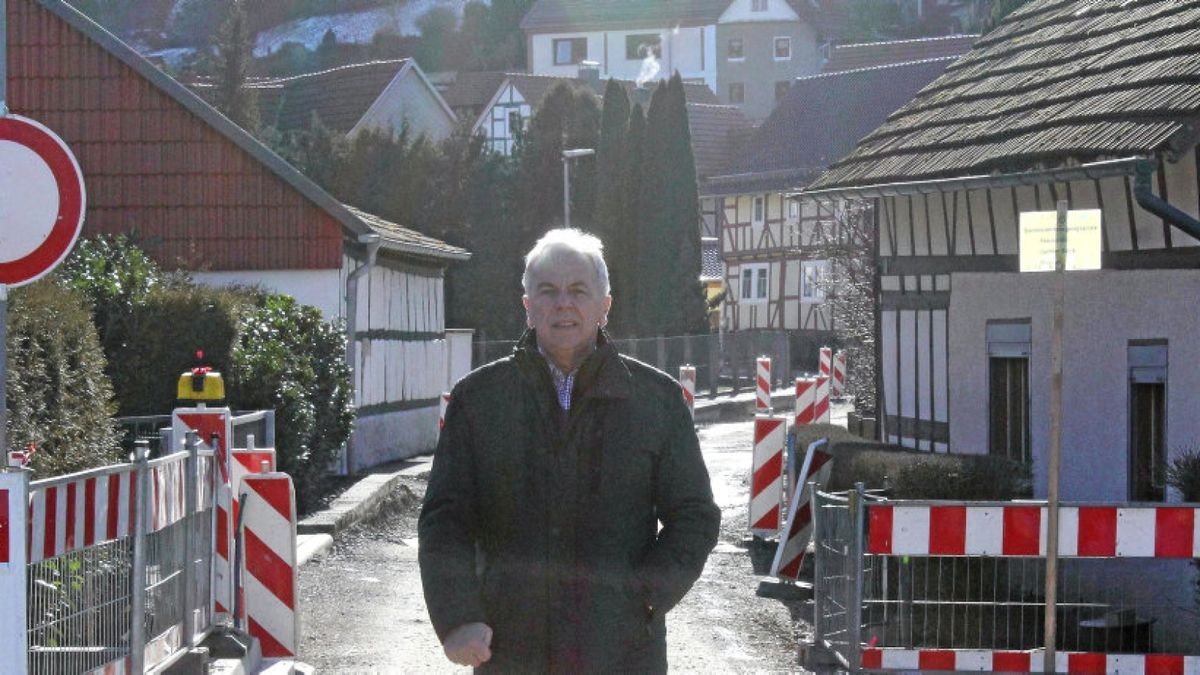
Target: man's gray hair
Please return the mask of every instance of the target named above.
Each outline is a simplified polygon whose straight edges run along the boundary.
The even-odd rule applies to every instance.
[[[531,295],[531,271],[534,266],[541,263],[543,259],[560,252],[570,252],[581,256],[589,260],[595,268],[602,297],[610,294],[610,286],[607,266],[603,254],[603,243],[595,236],[574,228],[551,229],[539,239],[525,257],[525,268],[522,280],[522,284],[526,294]]]

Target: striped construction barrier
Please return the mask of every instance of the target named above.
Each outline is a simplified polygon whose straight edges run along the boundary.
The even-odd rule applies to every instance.
[[[776,551],[770,574],[782,580],[798,581],[801,566],[813,531],[812,508],[812,497],[807,483],[814,482],[824,485],[832,471],[832,456],[827,452],[828,440],[822,439],[812,443],[808,446],[794,491],[795,497],[791,500],[783,536]]]
[[[179,439],[184,438],[188,430],[194,430],[197,434],[200,450],[214,452],[217,469],[215,495],[216,499],[216,522],[214,536],[214,547],[212,589],[214,619],[230,617],[234,602],[234,581],[232,554],[234,525],[237,516],[236,507],[233,498],[233,473],[229,441],[232,437],[232,417],[228,408],[179,408],[174,411],[172,417],[173,438]]]
[[[755,416],[753,458],[751,477],[751,489],[749,511],[749,528],[752,534],[762,537],[768,537],[777,534],[780,528],[780,514],[782,497],[784,456],[786,441],[786,419],[782,416],[760,414]]]
[[[696,380],[696,367],[689,365],[680,366],[679,375],[679,380],[683,396],[691,417],[694,419]]]
[[[845,397],[846,387],[847,361],[847,354],[845,350],[840,350],[833,355],[831,378],[831,393],[832,397],[840,399]]]
[[[263,656],[267,658],[290,658],[296,655],[298,647],[296,568],[296,505],[294,489],[290,475],[274,472],[246,476],[239,491],[246,495],[243,524],[244,552],[242,581],[247,619],[248,633],[259,640]]]
[[[832,349],[829,347],[821,347],[819,350],[819,368],[818,375],[829,377],[832,375]]]
[[[869,520],[868,553],[886,555],[947,556],[1044,556],[1046,552],[1046,507],[1035,505],[1002,505],[980,506],[952,505],[872,505],[868,507]],[[1200,509],[1182,506],[1138,507],[1097,506],[1061,506],[1059,512],[1059,557],[1085,557],[1200,558]]]
[[[30,491],[28,502],[28,562],[35,563],[88,547],[133,535],[137,483],[132,465],[122,465],[120,469],[106,475],[84,478]]]
[[[813,423],[815,418],[816,396],[817,392],[815,379],[803,378],[796,378],[795,410],[794,425],[799,426],[809,425]]]
[[[0,470],[0,596],[3,600],[3,609],[0,613],[0,655],[23,655],[28,652],[27,631],[27,551],[25,534],[27,530],[28,472],[19,470],[8,472]],[[5,672],[23,675],[27,672],[26,658],[3,658]]]
[[[772,407],[771,402],[770,385],[771,381],[771,358],[763,356],[756,359],[756,411],[761,412],[769,411]]]
[[[134,670],[131,658],[127,657],[117,660],[86,672],[86,675],[134,675]]]
[[[813,424],[827,424],[831,423],[830,390],[830,378],[822,375],[815,378],[815,390],[813,410]]]
[[[1009,651],[930,649],[869,648],[862,651],[862,668],[867,670],[934,671],[999,672],[1027,673],[1043,672],[1044,650]],[[1093,673],[1200,674],[1200,657],[1169,654],[1110,654],[1091,652],[1055,652],[1055,671],[1061,673]]]
[[[450,392],[443,392],[440,396],[438,423],[438,428],[439,434],[444,427],[446,414],[450,400]]]

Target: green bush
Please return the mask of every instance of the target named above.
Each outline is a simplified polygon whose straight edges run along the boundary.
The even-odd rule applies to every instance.
[[[279,469],[290,474],[295,482],[299,509],[305,511],[311,508],[323,489],[332,460],[351,432],[354,416],[350,372],[345,360],[345,333],[341,326],[323,321],[318,309],[298,304],[290,296],[260,295],[255,309],[245,315],[241,323],[228,383],[231,402],[242,409],[270,408],[276,410],[276,446]]]
[[[12,292],[9,304],[7,346],[8,350],[7,397],[9,444],[22,449],[32,442],[37,448],[32,464],[39,477],[53,476],[120,461],[118,435],[111,419],[114,409],[112,388],[104,374],[105,360],[86,302],[81,295],[50,278]]]
[[[1190,446],[1177,450],[1167,469],[1166,481],[1168,485],[1179,492],[1185,502],[1200,502],[1200,447]]]

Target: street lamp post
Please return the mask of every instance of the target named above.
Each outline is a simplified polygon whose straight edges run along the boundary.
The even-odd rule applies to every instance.
[[[563,198],[564,206],[564,227],[570,228],[570,160],[575,158],[594,155],[596,150],[589,148],[578,148],[576,149],[566,149],[562,151],[563,165],[563,170],[564,192]]]

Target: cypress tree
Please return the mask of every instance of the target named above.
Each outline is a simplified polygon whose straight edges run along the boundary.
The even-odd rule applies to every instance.
[[[684,88],[680,75],[676,72],[669,82],[665,114],[667,125],[666,153],[670,169],[664,173],[665,183],[663,196],[666,230],[663,237],[666,244],[666,252],[673,258],[666,267],[669,297],[666,308],[671,312],[664,321],[664,328],[670,336],[704,332],[706,328],[704,291],[699,280],[702,266],[701,257],[699,193]]]
[[[618,188],[621,194],[620,212],[613,223],[613,228],[606,246],[613,300],[609,318],[610,331],[615,335],[626,337],[639,336],[638,312],[641,271],[639,267],[640,226],[645,216],[645,204],[643,188],[643,146],[645,139],[645,119],[641,103],[634,105],[629,115],[623,152],[617,172]]]
[[[639,286],[637,308],[637,329],[639,337],[647,337],[666,334],[663,320],[669,313],[668,269],[671,258],[666,249],[670,241],[663,237],[667,229],[664,196],[667,183],[666,173],[672,169],[666,140],[668,135],[666,111],[668,94],[666,82],[660,82],[653,92],[647,112],[641,169],[642,178],[639,182],[638,197],[640,203],[637,217],[640,221],[637,240],[637,277]]]
[[[630,102],[623,86],[610,78],[605,89],[596,159],[596,200],[594,224],[594,232],[609,246],[617,227],[617,222],[625,213],[625,195],[622,170],[625,160],[625,146],[630,114]]]

